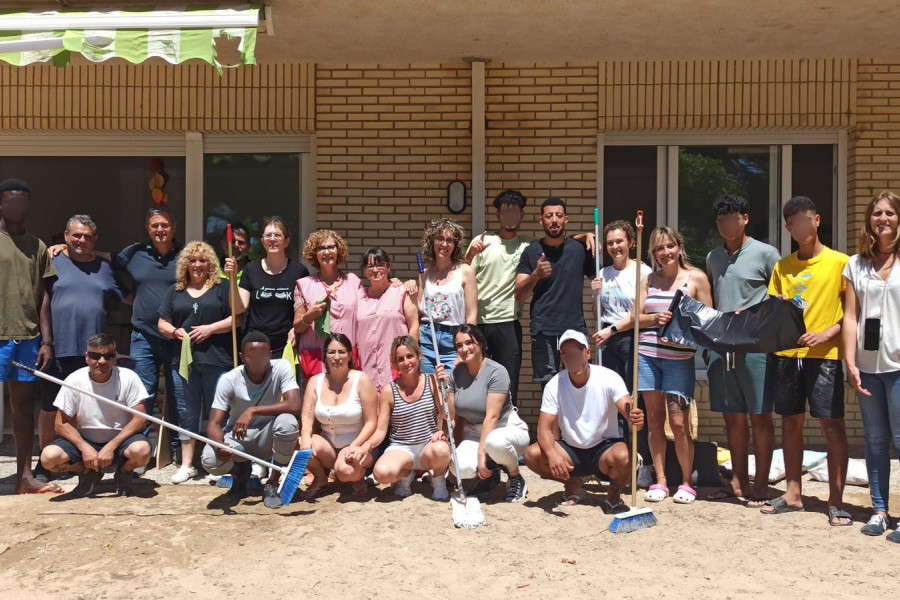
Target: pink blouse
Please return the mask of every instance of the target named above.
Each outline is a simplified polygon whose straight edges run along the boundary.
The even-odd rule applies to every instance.
[[[352,273],[348,273],[341,275],[343,280],[334,293],[330,295],[331,300],[330,309],[330,325],[332,333],[342,333],[349,338],[354,347],[356,346],[356,311],[361,282],[358,276]],[[328,286],[319,279],[319,275],[315,274],[297,281],[294,295],[295,307],[300,306],[308,307],[321,301],[328,295]],[[309,350],[317,350],[321,351],[324,340],[316,335],[314,327],[310,327],[297,339],[298,351]]]
[[[379,391],[385,385],[394,380],[390,352],[394,339],[409,333],[404,308],[406,293],[404,288],[391,285],[379,298],[370,297],[366,289],[360,287],[358,294],[356,321],[356,343],[358,347],[362,370],[372,379]]]

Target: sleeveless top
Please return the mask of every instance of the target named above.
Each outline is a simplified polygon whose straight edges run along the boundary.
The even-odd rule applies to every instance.
[[[390,382],[394,400],[390,421],[389,439],[391,444],[412,446],[428,443],[437,430],[437,412],[431,387],[430,378],[426,377],[423,391],[419,399],[410,403],[403,399],[395,382]]]
[[[677,344],[666,342],[659,338],[660,327],[654,327],[641,330],[639,341],[639,353],[645,356],[656,357],[661,359],[676,360],[687,360],[694,357],[695,349]],[[650,285],[648,279],[648,295],[645,302],[644,309],[645,313],[655,313],[668,311],[677,290],[682,289],[686,295],[693,272],[689,272],[688,277],[683,285],[673,290],[661,290]]]
[[[425,281],[425,290],[419,308],[424,314],[430,312],[435,323],[444,325],[457,326],[464,324],[466,317],[466,310],[462,278],[462,268],[457,268],[446,283],[439,285],[435,284],[426,276]]]
[[[357,390],[360,374],[358,372],[353,379],[351,390],[347,399],[336,405],[329,406],[318,401],[321,396],[323,382],[327,376],[323,373],[316,383],[316,394],[315,417],[321,426],[321,434],[338,450],[351,444],[362,430],[364,423],[361,401]]]
[[[332,333],[342,333],[350,339],[352,345],[356,348],[356,307],[361,280],[353,273],[342,274],[344,281],[330,297],[330,327]],[[296,282],[295,297],[295,308],[304,303],[308,307],[323,300],[329,292],[327,287],[316,274],[300,279]],[[322,350],[324,339],[317,336],[313,325],[297,338],[298,350]]]
[[[391,285],[379,298],[370,297],[366,289],[359,287],[356,311],[356,332],[355,339],[359,352],[361,363],[360,369],[371,378],[379,392],[383,386],[394,380],[390,354],[393,340],[409,333],[405,314],[403,309],[406,293],[404,288]]]

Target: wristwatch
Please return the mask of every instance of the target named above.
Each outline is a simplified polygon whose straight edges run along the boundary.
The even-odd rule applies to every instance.
[[[615,334],[619,332],[619,331],[616,325],[614,324],[612,325],[610,325],[610,329],[613,334]]]

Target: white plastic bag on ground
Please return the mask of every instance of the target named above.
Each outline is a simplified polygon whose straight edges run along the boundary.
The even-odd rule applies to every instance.
[[[848,468],[845,483],[849,485],[862,486],[866,486],[869,484],[865,460],[861,459],[849,459]],[[829,481],[827,465],[827,461],[823,461],[809,471],[810,476],[814,480],[827,483]]]
[[[782,449],[777,449],[773,452],[772,463],[770,469],[768,482],[774,483],[784,479],[785,475],[784,458]],[[824,461],[826,457],[826,453],[813,451],[804,451],[802,462],[804,472]],[[754,454],[748,457],[748,470],[750,479],[755,480],[756,471],[755,458]],[[719,466],[729,472],[732,470],[732,463],[729,461]]]

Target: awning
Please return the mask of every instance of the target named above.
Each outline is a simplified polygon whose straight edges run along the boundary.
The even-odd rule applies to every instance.
[[[200,59],[221,68],[216,56],[215,39],[221,37],[239,40],[238,48],[242,65],[256,64],[255,47],[261,7],[253,5],[223,8],[206,6],[176,10],[135,9],[105,10],[63,9],[54,11],[15,12],[8,10],[0,11],[0,60],[18,66],[41,62],[50,62],[61,67],[68,64],[73,53],[78,53],[94,63],[119,58],[137,64],[152,58],[160,58],[174,65],[192,59]]]

